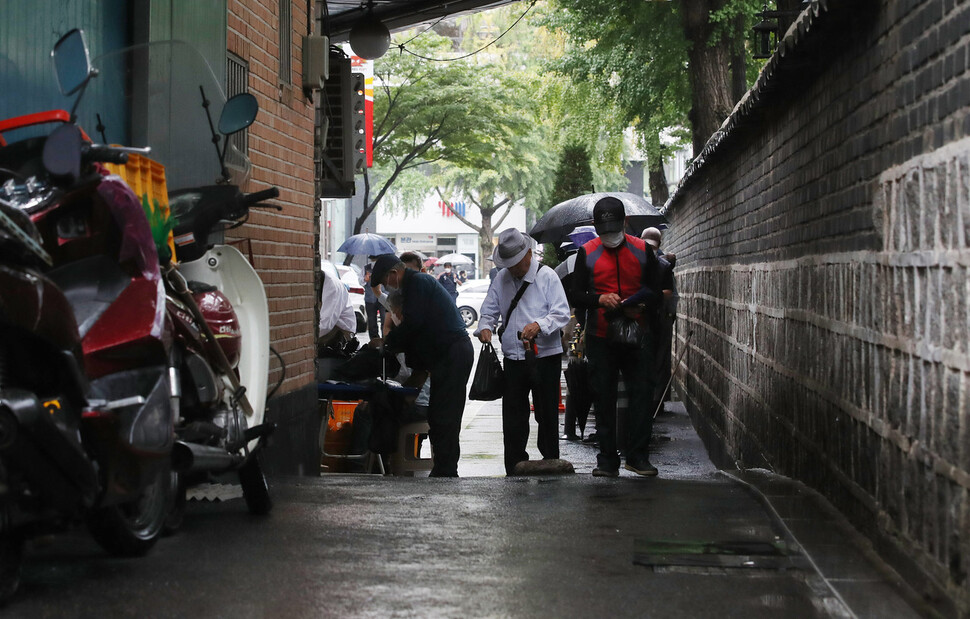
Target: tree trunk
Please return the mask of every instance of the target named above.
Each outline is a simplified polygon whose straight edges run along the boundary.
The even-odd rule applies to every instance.
[[[478,269],[478,278],[487,278],[491,267],[488,259],[491,258],[494,247],[493,243],[492,212],[482,211],[482,223],[479,232],[479,246],[481,254],[481,260]]]
[[[732,101],[736,104],[743,96],[747,91],[746,60],[746,52],[744,44],[745,33],[744,29],[745,25],[745,15],[738,15],[735,20],[732,33],[731,50],[732,48],[731,57]]]
[[[723,7],[725,0],[683,0],[682,16],[685,36],[690,46],[688,54],[689,65],[688,69],[692,93],[692,108],[690,112],[694,156],[699,155],[707,141],[732,110],[729,72],[730,60],[730,41],[726,39],[711,43],[713,25],[709,19],[709,13]]]
[[[648,181],[651,199],[654,205],[659,208],[669,199],[669,192],[668,183],[662,163],[661,157],[651,157],[648,162]]]

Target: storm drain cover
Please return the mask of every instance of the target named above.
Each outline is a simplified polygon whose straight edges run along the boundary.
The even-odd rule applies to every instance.
[[[652,567],[682,566],[687,567],[735,568],[762,569],[802,569],[805,563],[797,548],[783,540],[767,541],[683,541],[636,539],[634,543],[633,564]]]

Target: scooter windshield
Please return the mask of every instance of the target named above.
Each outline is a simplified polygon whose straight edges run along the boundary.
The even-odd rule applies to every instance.
[[[223,179],[219,154],[229,139],[225,154],[225,167],[233,184],[242,185],[248,180],[251,164],[245,153],[245,132],[228,137],[221,135],[217,147],[211,139],[212,128],[218,127],[219,118],[226,100],[221,82],[205,59],[193,46],[181,41],[164,41],[137,45],[96,57],[92,63],[99,73],[90,83],[78,109],[79,121],[94,141],[136,147],[151,146],[150,158],[165,165],[168,191],[215,184]]]

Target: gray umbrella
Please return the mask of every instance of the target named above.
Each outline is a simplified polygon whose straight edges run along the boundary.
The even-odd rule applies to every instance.
[[[577,226],[592,223],[593,206],[601,199],[609,195],[623,201],[627,218],[629,233],[638,235],[647,227],[665,224],[666,220],[653,205],[641,196],[624,192],[601,192],[584,195],[569,199],[554,206],[540,218],[530,231],[530,235],[541,243],[560,243],[568,239],[568,234]]]

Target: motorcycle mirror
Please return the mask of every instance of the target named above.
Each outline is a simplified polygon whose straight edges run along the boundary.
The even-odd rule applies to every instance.
[[[61,37],[54,46],[51,55],[59,87],[63,95],[68,96],[80,90],[96,72],[92,67],[88,50],[82,29],[73,29]]]
[[[44,145],[42,156],[42,161],[45,168],[51,175],[58,177],[68,177],[75,183],[80,176],[81,155],[83,142],[80,129],[75,124],[64,124],[56,128],[48,137]]]
[[[224,105],[219,119],[218,130],[224,135],[231,135],[249,127],[255,120],[259,107],[254,95],[247,93],[242,93],[233,96]]]

